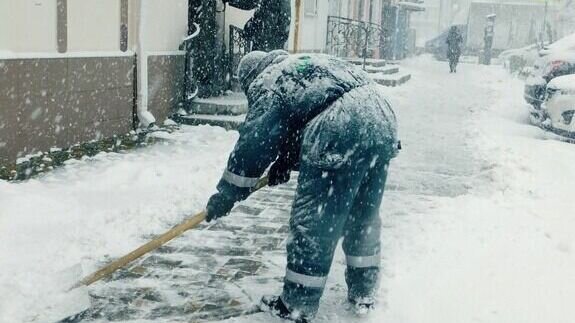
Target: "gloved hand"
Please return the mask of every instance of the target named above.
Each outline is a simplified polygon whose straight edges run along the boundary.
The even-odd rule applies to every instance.
[[[291,167],[280,161],[277,161],[272,165],[268,174],[268,186],[274,186],[282,184],[288,182],[290,178]]]
[[[207,213],[206,217],[206,221],[209,222],[228,215],[232,209],[235,203],[235,201],[229,198],[221,193],[217,193],[212,195],[209,200],[206,209]]]

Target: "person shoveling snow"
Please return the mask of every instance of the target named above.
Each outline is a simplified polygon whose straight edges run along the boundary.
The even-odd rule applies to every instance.
[[[236,202],[246,199],[266,169],[273,163],[268,174],[270,186],[289,181],[291,170],[299,169],[298,184],[290,221],[290,237],[287,244],[288,262],[282,296],[263,297],[260,307],[276,316],[298,322],[309,322],[317,312],[338,241],[342,236],[347,262],[346,280],[348,287],[348,301],[360,312],[373,309],[379,276],[381,223],[379,212],[390,160],[397,154],[398,146],[396,118],[390,104],[382,94],[380,89],[364,71],[338,59],[325,55],[290,55],[281,49],[267,53],[256,51],[245,56],[239,64],[238,77],[250,103],[246,120],[240,129],[240,136],[229,158],[226,170],[217,186],[218,192],[211,197],[207,206],[207,220],[211,221],[227,215]]]

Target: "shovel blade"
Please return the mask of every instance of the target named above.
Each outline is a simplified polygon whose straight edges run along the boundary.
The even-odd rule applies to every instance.
[[[75,283],[81,279],[83,273],[81,265],[76,265],[56,274],[48,285],[52,288],[46,292],[44,297],[38,301],[34,315],[28,322],[59,322],[68,318],[76,315],[85,311],[91,307],[91,303],[87,286],[82,286],[74,289],[70,289]]]

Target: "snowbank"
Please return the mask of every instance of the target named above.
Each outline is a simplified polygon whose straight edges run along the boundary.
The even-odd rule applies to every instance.
[[[77,263],[83,263],[86,274],[96,269],[97,264],[108,257],[116,258],[145,242],[143,235],[161,233],[187,216],[202,210],[210,194],[214,191],[237,135],[219,128],[203,126],[199,127],[185,127],[183,131],[164,136],[165,143],[126,154],[100,154],[93,158],[80,161],[70,160],[67,166],[40,178],[17,184],[0,181],[0,274],[0,322],[22,322],[45,292],[42,286],[49,286],[56,273]]]
[[[394,226],[387,233],[396,239],[385,238],[391,245],[387,251],[387,272],[382,285],[382,299],[387,306],[370,321],[387,322],[449,323],[474,322],[507,323],[572,322],[575,312],[571,304],[575,296],[575,238],[573,234],[575,215],[571,201],[575,193],[575,171],[572,164],[575,159],[575,147],[528,124],[528,111],[522,99],[523,83],[506,75],[502,69],[476,66],[472,70],[464,69],[466,82],[484,85],[490,96],[477,97],[482,93],[468,91],[469,86],[463,83],[452,88],[449,81],[441,82],[450,96],[468,96],[469,105],[460,107],[471,111],[469,122],[464,123],[466,128],[461,135],[466,137],[480,165],[473,175],[477,180],[467,194],[451,198],[433,198],[427,211],[411,213],[409,222],[391,221]],[[431,78],[440,81],[441,76]]]

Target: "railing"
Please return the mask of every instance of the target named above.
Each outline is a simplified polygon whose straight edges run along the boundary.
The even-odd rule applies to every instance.
[[[342,17],[329,16],[328,19],[326,49],[328,54],[342,57],[381,58],[385,49],[386,41],[386,31],[381,25]]]
[[[229,67],[230,68],[229,72],[230,80],[234,77],[238,67],[239,63],[244,56],[251,51],[251,42],[244,37],[243,29],[232,25],[230,25],[229,28],[229,60],[230,60]]]

